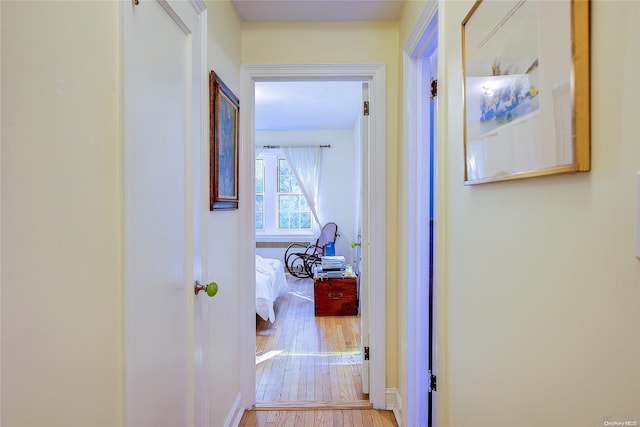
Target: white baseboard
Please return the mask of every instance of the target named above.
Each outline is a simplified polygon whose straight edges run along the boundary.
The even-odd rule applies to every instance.
[[[242,417],[244,413],[244,409],[241,405],[241,393],[238,394],[224,422],[224,427],[237,427],[240,423]]]
[[[386,403],[386,408],[393,411],[396,421],[399,427],[402,427],[401,420],[402,422],[402,399],[399,392],[396,388],[387,388],[385,397]]]

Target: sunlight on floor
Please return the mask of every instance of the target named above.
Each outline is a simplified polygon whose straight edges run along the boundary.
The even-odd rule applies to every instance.
[[[307,295],[306,295],[296,292],[290,292],[287,294],[295,296],[302,299],[313,302],[315,300]]]
[[[362,354],[360,350],[337,352],[314,352],[310,353],[288,352],[281,350],[274,350],[261,355],[256,355],[256,365],[276,357],[306,357],[310,358],[325,357],[333,357],[342,361],[342,363],[334,363],[337,364],[352,364],[361,363],[361,358]]]

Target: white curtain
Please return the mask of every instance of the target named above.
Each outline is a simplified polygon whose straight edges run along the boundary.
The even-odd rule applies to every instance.
[[[318,199],[318,191],[321,166],[321,148],[319,147],[281,147],[286,159],[294,174],[310,209],[317,225],[318,230],[321,226],[317,213]]]

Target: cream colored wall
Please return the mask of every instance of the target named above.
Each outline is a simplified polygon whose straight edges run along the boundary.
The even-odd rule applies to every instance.
[[[387,275],[387,387],[394,387],[397,382],[396,367],[397,363],[396,350],[396,285],[395,281],[397,265],[396,214],[397,157],[398,153],[397,145],[398,125],[397,115],[398,101],[398,24],[394,22],[353,22],[349,23],[243,23],[242,63],[382,63],[386,64],[387,118],[387,252],[388,256]]]
[[[119,131],[118,11],[116,2],[20,2],[2,1],[2,76],[2,190],[1,283],[2,299],[2,418],[0,422],[3,426],[115,427],[121,425],[122,408],[121,317],[120,240],[118,147]]]
[[[417,22],[423,12],[428,0],[406,0],[399,19],[400,25],[399,29],[400,31],[399,48],[402,52],[405,43],[406,43],[414,29]]]
[[[441,27],[439,48],[441,64],[440,107],[442,130],[437,143],[444,149],[439,166],[443,176],[437,201],[442,208],[438,232],[443,233],[437,244],[439,281],[438,316],[439,406],[440,425],[461,426],[602,426],[607,421],[640,421],[640,261],[634,257],[634,175],[640,168],[640,128],[638,124],[640,91],[636,82],[640,54],[635,41],[640,39],[640,2],[596,2],[591,3],[592,104],[592,172],[582,174],[550,177],[473,187],[463,187],[463,150],[461,90],[461,22],[474,1],[441,1],[440,6]]]
[[[219,285],[219,293],[208,303],[211,327],[209,341],[210,348],[211,384],[210,406],[211,412],[211,426],[223,426],[228,415],[240,390],[241,383],[240,354],[240,289],[242,285],[237,279],[239,270],[247,265],[247,256],[240,253],[239,241],[238,237],[241,233],[240,210],[209,212],[205,214],[207,219],[207,237],[209,246],[208,263],[209,276],[205,280],[216,281]],[[233,7],[228,0],[207,1],[208,13],[208,68],[215,71],[236,96],[240,96],[240,64],[241,32],[240,23]],[[247,208],[246,204],[240,203],[240,209]]]

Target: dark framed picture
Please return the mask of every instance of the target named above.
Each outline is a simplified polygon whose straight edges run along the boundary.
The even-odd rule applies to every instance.
[[[238,164],[239,148],[239,100],[213,71],[210,71],[210,97],[209,101],[210,107],[210,210],[225,209],[238,209]]]

